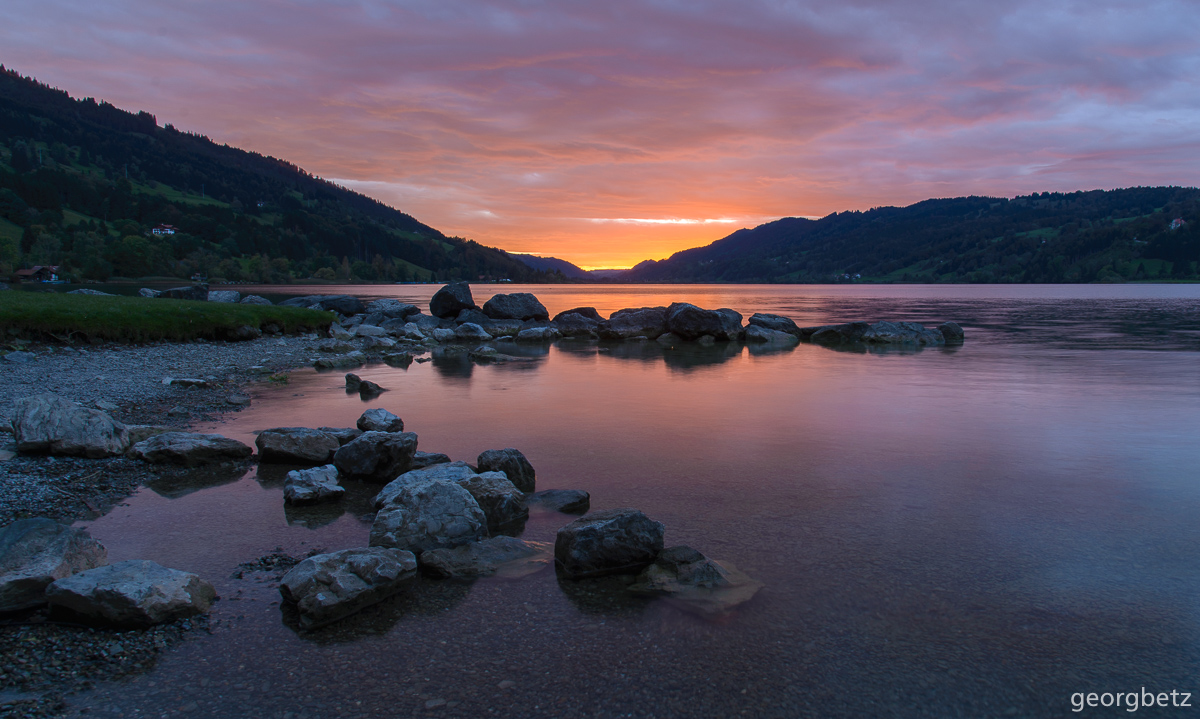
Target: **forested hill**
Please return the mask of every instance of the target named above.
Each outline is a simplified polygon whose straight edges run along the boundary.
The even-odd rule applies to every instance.
[[[1079,282],[1166,279],[1197,279],[1197,264],[1200,260],[1200,189],[1175,187],[1142,187],[1118,190],[1035,194],[1011,199],[980,197],[929,200],[906,207],[882,207],[866,211],[836,213],[820,219],[787,218],[737,232],[708,246],[686,250],[660,262],[645,261],[616,279],[620,281],[699,282]]]
[[[404,213],[312,175],[291,163],[215,143],[203,136],[157,125],[156,118],[146,112],[132,113],[90,98],[79,100],[0,66],[0,281],[22,266],[60,265],[60,272],[76,280],[155,276],[189,277],[196,272],[211,278],[278,282],[306,278],[379,281],[508,279],[533,282],[562,278],[530,267],[499,250],[445,235]],[[175,235],[151,233],[158,225],[173,225]]]

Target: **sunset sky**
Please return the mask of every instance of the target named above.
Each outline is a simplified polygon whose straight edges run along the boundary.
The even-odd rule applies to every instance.
[[[236,146],[287,159],[311,172],[389,203],[440,230],[513,251],[561,257],[585,267],[622,267],[711,241],[765,221],[971,194],[1007,195],[1142,185],[1199,184],[1200,149],[1200,2],[848,0],[799,2],[675,2],[299,1],[6,0],[0,4],[0,63],[81,97],[92,96]]]

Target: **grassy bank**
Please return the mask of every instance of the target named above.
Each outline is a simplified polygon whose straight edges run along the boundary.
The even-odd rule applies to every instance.
[[[164,340],[182,341],[200,338],[212,340],[235,338],[237,329],[247,325],[261,330],[272,324],[285,333],[327,329],[334,317],[332,313],[287,307],[135,297],[99,296],[10,291],[0,291],[0,329],[5,337],[18,336],[33,339],[57,339],[61,341],[107,341],[138,342]]]

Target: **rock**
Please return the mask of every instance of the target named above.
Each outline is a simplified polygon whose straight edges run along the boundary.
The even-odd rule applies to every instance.
[[[119,407],[117,404],[102,399],[100,400],[96,400],[93,404],[96,409],[106,412],[118,411]]]
[[[588,514],[558,530],[555,545],[555,559],[564,576],[571,579],[617,574],[636,574],[653,562],[663,548],[664,524],[648,519],[639,509],[619,508]]]
[[[207,301],[212,302],[239,303],[241,299],[241,292],[230,290],[209,290],[207,297]]]
[[[956,323],[948,321],[938,325],[937,330],[941,332],[946,342],[962,342],[965,338],[965,333],[962,327]]]
[[[748,326],[758,326],[767,329],[787,333],[800,338],[801,333],[794,321],[789,318],[778,315],[761,313],[755,313],[748,321]]]
[[[313,556],[302,561],[285,574],[280,585],[280,592],[285,601],[295,604],[301,628],[314,629],[342,619],[398,593],[406,588],[416,576],[417,564],[412,552],[379,547],[349,549]]]
[[[390,432],[366,431],[361,435],[343,446],[334,453],[334,463],[342,473],[351,478],[375,482],[388,482],[411,469],[412,459],[417,447],[417,435],[410,432]]]
[[[477,460],[478,472],[485,472],[497,471],[504,472],[508,479],[522,492],[531,493],[535,491],[536,477],[535,470],[525,457],[519,450],[511,448],[488,450],[479,455]]]
[[[249,406],[252,401],[250,397],[246,395],[238,393],[234,393],[227,396],[225,400],[228,404],[236,406]]]
[[[363,400],[375,398],[387,390],[376,383],[368,380],[362,380],[359,385],[358,391]]]
[[[174,430],[168,426],[145,425],[127,425],[126,428],[128,432],[131,447],[151,437],[172,431]]]
[[[382,299],[376,299],[366,304],[366,312],[369,314],[381,314],[385,315],[389,318],[403,318],[420,312],[419,308],[413,305],[405,303],[395,299],[387,298]]]
[[[187,466],[197,466],[245,459],[251,456],[253,450],[245,444],[218,434],[207,434],[183,432],[165,432],[151,437],[133,445],[130,451],[134,457],[155,464],[171,464]]]
[[[158,298],[178,299],[196,301],[207,301],[208,297],[208,285],[204,284],[190,286],[171,288],[160,292]]]
[[[227,338],[233,341],[248,341],[260,338],[262,335],[262,331],[256,327],[248,325],[241,325],[229,332]]]
[[[240,304],[259,305],[271,305],[272,303],[265,298],[255,295],[249,295],[244,297],[240,300]]]
[[[426,339],[426,335],[415,323],[402,321],[403,320],[390,320],[382,326],[392,334],[405,339],[419,342]]]
[[[158,297],[162,294],[160,291],[149,288],[141,288],[138,293],[140,297],[149,298],[153,298]]]
[[[353,329],[364,322],[365,315],[358,315],[354,316],[341,318],[338,323],[343,327],[353,332]]]
[[[453,342],[456,338],[456,331],[446,328],[433,328],[428,333],[429,337],[439,343]]]
[[[403,488],[410,485],[430,481],[457,482],[461,479],[475,476],[477,472],[463,461],[439,463],[422,468],[415,468],[397,477],[386,485],[376,496],[373,501],[374,507],[380,509],[390,504],[400,493]]]
[[[468,353],[471,359],[478,361],[489,361],[494,360],[501,354],[493,347],[483,345],[473,349]]]
[[[541,320],[549,320],[549,313],[539,300],[532,293],[514,293],[510,294],[496,294],[483,305],[483,313],[492,319]]]
[[[577,313],[560,313],[553,321],[555,327],[563,337],[596,337],[601,322]]]
[[[326,357],[320,358],[314,362],[314,367],[319,370],[326,369],[344,369],[362,366],[366,360],[365,354],[357,350],[347,354],[333,357]]]
[[[945,337],[940,331],[927,329],[923,325],[913,322],[904,322],[896,323],[881,321],[873,324],[861,334],[860,341],[872,344],[904,344],[924,346],[940,345],[945,343]]]
[[[4,355],[5,361],[21,364],[27,363],[37,358],[35,354],[23,351],[15,351]]]
[[[339,340],[327,339],[318,343],[317,350],[321,352],[336,354],[345,354],[354,350],[355,346],[347,342]]]
[[[413,470],[421,469],[440,464],[450,463],[451,459],[448,455],[441,453],[432,453],[417,451],[414,455],[412,466]]]
[[[717,615],[725,613],[752,598],[763,585],[731,566],[710,559],[688,546],[675,546],[662,551],[652,564],[643,571],[629,590],[636,594],[667,597],[684,608],[705,615]]]
[[[320,427],[319,430],[336,438],[340,445],[344,445],[362,434],[362,430],[355,428],[344,428]]]
[[[193,573],[163,567],[149,560],[127,560],[110,565],[84,571],[56,581],[47,588],[46,597],[53,610],[68,610],[72,615],[93,623],[116,628],[141,628],[207,613],[216,595],[214,587]]]
[[[362,380],[358,375],[351,373],[347,373],[345,376],[345,387],[348,392],[357,392],[362,384]]]
[[[53,581],[107,564],[107,552],[104,546],[90,536],[86,530],[73,528],[46,518],[19,519],[0,529],[0,614],[45,605],[45,590]]]
[[[666,326],[670,332],[686,340],[697,340],[703,336],[708,335],[719,341],[731,341],[739,339],[742,332],[741,315],[731,309],[706,310],[688,303],[674,303],[666,309]]]
[[[385,355],[383,358],[384,363],[390,366],[402,368],[406,369],[413,362],[414,358],[412,352],[399,352]]]
[[[1,282],[0,283],[0,291],[9,290],[10,288],[8,284]]]
[[[385,322],[392,320],[394,318],[383,313],[377,312],[370,312],[368,309],[367,313],[362,316],[361,324],[376,326],[380,326]]]
[[[397,344],[396,341],[387,337],[367,337],[362,344],[363,351],[376,353],[385,352],[395,348]]]
[[[67,294],[81,295],[98,296],[114,296],[113,294],[87,288],[80,288],[82,289],[73,290],[66,293]]]
[[[294,470],[287,473],[284,486],[284,498],[286,503],[298,505],[319,503],[340,499],[346,490],[338,484],[338,471],[335,465],[329,464],[324,466],[301,470]]]
[[[763,343],[779,345],[794,344],[799,342],[799,338],[793,334],[768,328],[760,325],[752,325],[746,328],[744,340],[748,343]]]
[[[328,331],[328,336],[332,339],[342,341],[351,339],[354,335],[336,323],[332,323]]]
[[[336,295],[322,297],[318,304],[322,310],[333,311],[345,316],[351,316],[361,314],[365,312],[366,308],[363,302],[358,298],[348,295]]]
[[[605,318],[600,315],[594,307],[576,307],[558,313],[553,319],[556,324],[560,319],[569,314],[575,314],[594,321],[598,323],[604,321]]]
[[[590,493],[580,490],[569,490],[553,489],[533,493],[526,497],[527,505],[548,510],[571,514],[584,514],[590,509]]]
[[[561,337],[561,333],[554,327],[537,327],[521,330],[516,336],[516,341],[521,342],[545,342],[557,340]]]
[[[507,477],[503,472],[490,471],[461,478],[456,482],[470,493],[484,513],[489,531],[494,533],[501,528],[527,518],[529,513],[524,500],[524,495]]]
[[[435,548],[451,548],[487,537],[487,519],[477,502],[467,490],[452,482],[430,480],[407,484],[378,512],[370,531],[370,546],[382,546],[408,550],[418,553]]]
[[[523,322],[519,320],[492,320],[490,319],[481,325],[489,334],[496,338],[509,337],[515,337],[522,328]]]
[[[553,560],[552,547],[549,543],[522,540],[506,536],[499,536],[449,549],[434,549],[423,552],[420,556],[419,563],[424,574],[437,578],[471,579],[479,577],[495,575],[503,578],[514,579],[538,572],[549,566]]]
[[[644,337],[650,339],[655,339],[667,331],[666,324],[666,307],[646,307],[644,308],[623,309],[613,313],[609,320],[600,323],[597,332],[601,339],[613,341],[618,340],[625,340],[635,337]]]
[[[163,380],[163,385],[168,385],[179,386],[187,388],[191,387],[206,388],[210,385],[207,380],[196,378],[167,378]]]
[[[257,435],[255,442],[261,463],[309,464],[328,464],[341,445],[337,438],[319,430],[301,427],[283,427],[264,430]]]
[[[865,322],[853,322],[837,325],[830,325],[800,328],[801,338],[807,336],[810,341],[821,344],[839,344],[849,342],[861,342],[864,333],[870,329],[871,325]]]
[[[399,417],[384,408],[373,408],[365,411],[356,422],[357,427],[364,432],[404,432],[403,420]]]
[[[431,330],[437,328],[452,328],[453,324],[453,320],[446,318],[431,317],[431,316],[418,313],[410,316],[406,318],[408,322],[414,324],[423,332],[427,333]]]
[[[47,393],[19,399],[14,404],[11,423],[18,452],[41,452],[58,455],[72,455],[97,458],[122,454],[130,444],[127,430],[123,424],[114,420],[107,414],[98,410],[86,408],[52,394]]]
[[[470,322],[459,325],[454,331],[454,338],[461,341],[470,342],[475,342],[488,341],[492,339],[491,335],[479,325]]]
[[[431,298],[429,306],[431,316],[442,318],[454,318],[464,309],[473,309],[477,307],[474,303],[468,282],[453,282],[439,289]]]
[[[353,335],[357,337],[383,337],[388,334],[387,330],[379,326],[363,324],[358,324],[353,331]]]
[[[456,324],[473,323],[482,326],[490,321],[489,317],[481,311],[477,309],[464,309],[455,317],[454,321]]]

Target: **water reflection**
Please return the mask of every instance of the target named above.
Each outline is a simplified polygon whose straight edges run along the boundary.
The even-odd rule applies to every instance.
[[[154,479],[146,482],[146,486],[160,496],[170,499],[178,499],[198,491],[218,487],[236,482],[252,471],[249,465],[242,463],[221,463],[223,464],[192,468],[166,468],[159,471]]]
[[[333,624],[313,630],[302,630],[298,624],[298,615],[294,606],[282,602],[279,611],[282,623],[307,642],[319,646],[354,644],[366,638],[386,636],[397,626],[411,619],[421,617],[444,617],[467,598],[471,591],[471,583],[430,580],[417,574],[398,594]]]

